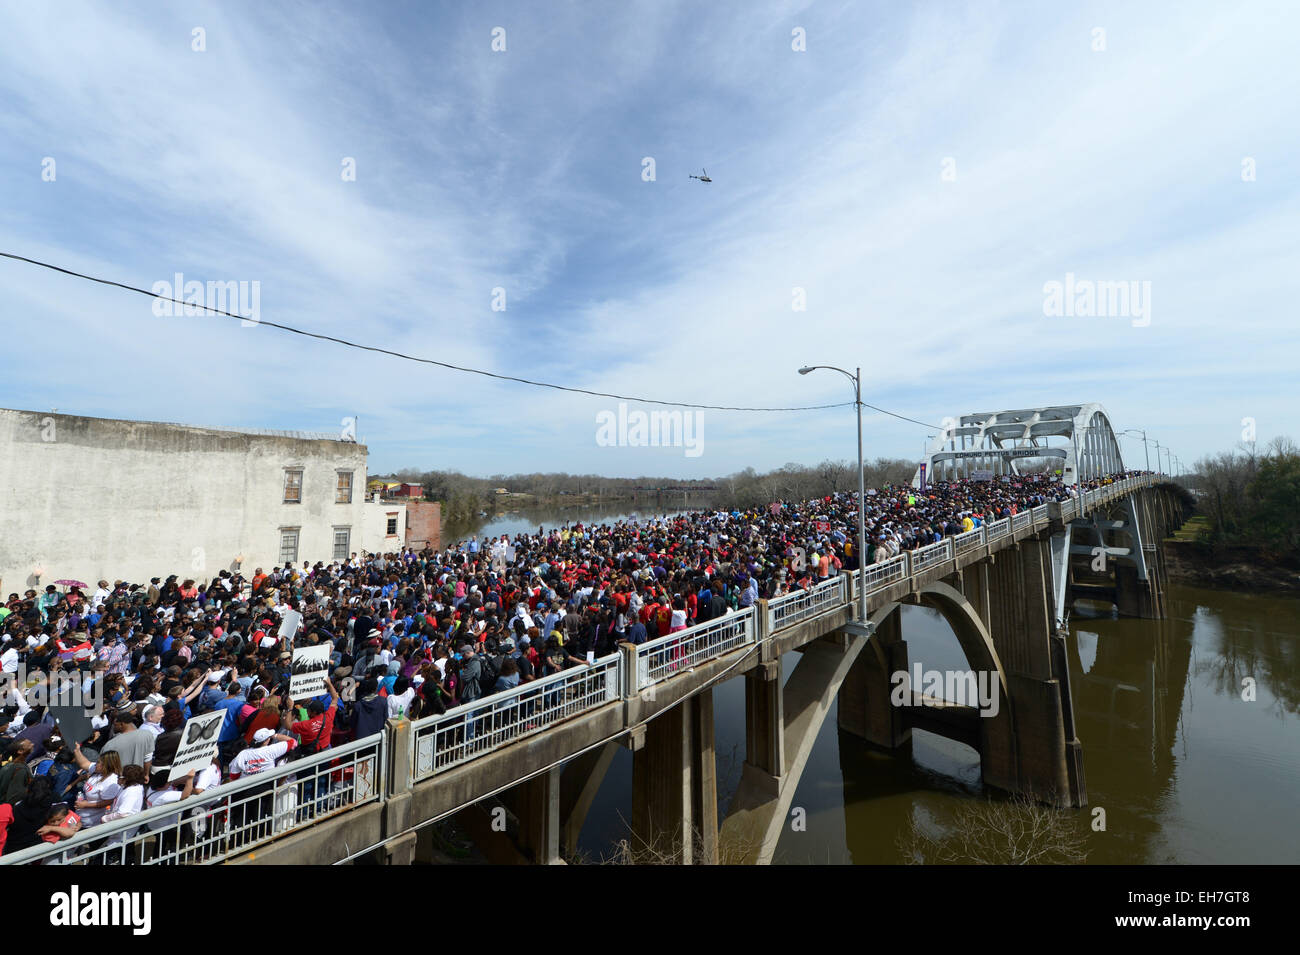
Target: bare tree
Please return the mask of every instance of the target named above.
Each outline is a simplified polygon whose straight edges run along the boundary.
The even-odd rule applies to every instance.
[[[909,864],[964,864],[987,865],[1080,864],[1086,860],[1086,837],[1076,813],[1040,805],[1022,796],[1007,800],[988,800],[962,805],[949,825],[936,832],[913,817],[896,842]]]

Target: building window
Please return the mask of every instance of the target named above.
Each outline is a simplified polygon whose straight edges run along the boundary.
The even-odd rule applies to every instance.
[[[301,503],[303,473],[302,469],[286,469],[285,473],[284,496],[283,503]]]
[[[336,498],[336,504],[348,504],[352,503],[353,486],[353,472],[349,471],[337,471]]]
[[[387,519],[387,527],[386,532],[387,536],[397,536],[397,529],[398,519],[396,515],[390,515]]]
[[[280,565],[287,566],[296,563],[298,558],[299,528],[282,528],[280,546]]]
[[[334,527],[334,537],[333,556],[335,560],[341,561],[345,561],[349,558],[350,550],[350,527]]]

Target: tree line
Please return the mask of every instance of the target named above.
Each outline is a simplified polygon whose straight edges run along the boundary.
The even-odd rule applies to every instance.
[[[1300,451],[1290,437],[1277,437],[1259,453],[1253,443],[1234,450],[1203,458],[1197,462],[1194,474],[1183,481],[1197,496],[1198,509],[1207,517],[1208,528],[1202,535],[1203,541],[1216,550],[1228,547],[1254,547],[1286,560],[1295,561],[1300,551]]]
[[[497,508],[497,487],[545,500],[574,496],[611,500],[639,498],[655,492],[646,489],[674,489],[673,493],[688,495],[693,506],[706,500],[715,507],[741,508],[758,507],[776,500],[803,500],[856,489],[855,462],[828,459],[812,467],[791,463],[765,473],[749,468],[723,477],[699,479],[655,477],[614,478],[591,474],[537,473],[473,477],[457,471],[405,469],[383,479],[423,485],[426,499],[441,501],[443,521],[466,521]],[[910,482],[917,465],[912,460],[880,458],[864,463],[864,476],[867,488]]]

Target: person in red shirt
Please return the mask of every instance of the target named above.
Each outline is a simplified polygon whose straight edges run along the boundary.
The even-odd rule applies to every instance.
[[[331,744],[331,739],[339,694],[327,676],[325,683],[330,698],[328,704],[323,704],[317,699],[311,700],[307,707],[308,719],[292,723],[289,729],[299,737],[304,752],[308,754],[319,752],[329,748]]]
[[[65,838],[70,838],[78,833],[81,827],[81,818],[66,805],[57,805],[52,808],[45,824],[37,830],[37,834],[44,842],[53,843]]]

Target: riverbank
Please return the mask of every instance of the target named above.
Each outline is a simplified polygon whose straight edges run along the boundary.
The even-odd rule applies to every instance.
[[[1255,548],[1231,547],[1216,553],[1198,541],[1186,525],[1179,535],[1165,540],[1163,550],[1167,573],[1171,581],[1197,587],[1257,594],[1276,594],[1300,596],[1300,569],[1267,557]]]

